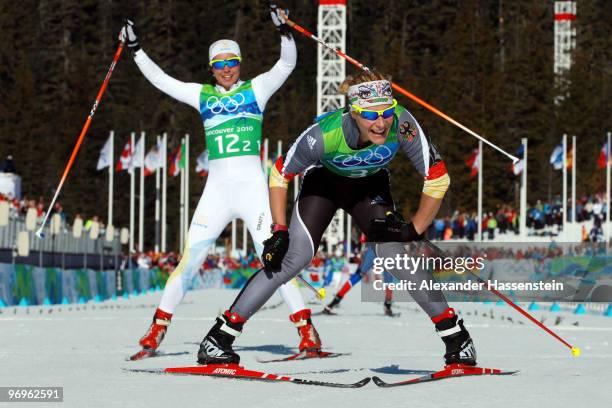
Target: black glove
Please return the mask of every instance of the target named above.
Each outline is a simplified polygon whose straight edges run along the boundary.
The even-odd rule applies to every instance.
[[[284,11],[285,16],[288,17],[289,13],[289,10],[283,10],[279,8],[276,4],[270,4],[270,13],[272,21],[279,33],[286,36],[291,36],[291,28],[287,25],[286,20],[281,14],[281,11]]]
[[[376,218],[371,220],[369,230],[367,236],[370,241],[379,242],[404,242],[421,241],[424,237],[424,233],[418,234],[412,222],[408,223],[405,222],[399,213],[395,212],[388,212],[385,218]]]
[[[121,31],[119,36],[119,40],[125,43],[128,48],[134,52],[140,50],[140,46],[139,44],[138,37],[135,25],[130,19],[125,19],[125,24]]]
[[[264,247],[262,255],[263,263],[266,271],[271,272],[276,272],[280,271],[282,261],[289,247],[289,232],[285,230],[276,230],[270,238],[264,241]]]

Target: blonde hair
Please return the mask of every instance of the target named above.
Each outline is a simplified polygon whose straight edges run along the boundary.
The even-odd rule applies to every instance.
[[[364,70],[359,73],[355,75],[351,75],[347,76],[343,82],[339,85],[338,92],[341,94],[347,94],[349,87],[358,84],[366,82],[381,80],[387,80],[391,82],[391,76],[380,72],[376,70]]]

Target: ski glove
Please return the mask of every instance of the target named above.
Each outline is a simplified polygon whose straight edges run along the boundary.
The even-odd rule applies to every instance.
[[[280,271],[283,258],[288,250],[289,244],[289,232],[286,230],[276,230],[271,237],[263,242],[264,246],[262,257],[265,270],[269,272],[276,272]]]
[[[125,43],[128,48],[135,52],[141,49],[140,47],[136,30],[135,25],[131,20],[127,19],[126,18],[124,27],[122,28],[119,36],[119,40]]]
[[[280,9],[276,4],[270,4],[270,13],[272,21],[279,33],[286,36],[291,36],[291,30],[287,23],[285,18],[281,15],[281,11],[284,11],[285,16],[289,16],[289,9],[284,10]]]
[[[404,242],[421,241],[424,237],[424,233],[418,234],[412,222],[406,223],[401,216],[396,212],[388,212],[385,218],[376,218],[372,220],[371,219],[369,231],[367,235],[369,240],[376,242]]]

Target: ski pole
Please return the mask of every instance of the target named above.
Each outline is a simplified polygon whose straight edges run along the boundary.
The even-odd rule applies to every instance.
[[[482,141],[511,159],[515,163],[519,161],[519,159],[489,141],[456,120],[397,84],[392,82],[392,87],[398,92],[411,99],[422,106],[473,136]],[[360,62],[344,53],[340,50],[334,48],[321,39],[288,18],[282,10],[281,12],[286,21],[287,25],[309,38],[310,38],[335,53],[360,69],[368,72],[369,68]]]
[[[487,284],[487,289],[503,300],[505,302],[531,321],[570,349],[573,355],[577,357],[579,356],[581,351],[579,347],[573,346],[566,341],[547,327],[541,322],[536,319],[530,314],[506,296],[494,288],[490,288]],[[448,257],[444,251],[427,239],[423,239],[424,243],[435,252],[444,257]],[[470,270],[466,271],[476,278],[479,283],[485,285],[486,283],[483,279]]]
[[[124,43],[120,42],[101,87],[98,93],[95,101],[87,119],[82,129],[78,139],[69,159],[54,195],[45,215],[42,224],[35,234],[39,238],[44,238],[43,229],[46,224],[50,213],[61,191],[62,187],[73,164],[85,136],[89,128],[90,124],[109,82],[115,66],[123,50]]]
[[[318,290],[307,281],[299,274],[296,277],[301,283],[305,285],[307,289],[311,290],[321,301],[325,298],[326,292],[324,288],[322,288]],[[265,271],[265,267],[262,267],[256,271],[255,274],[262,271]]]
[[[316,295],[318,299],[322,300],[324,299],[326,294],[325,289],[326,288],[320,288],[322,289],[318,290],[308,282],[299,274],[298,273],[297,277],[304,285]]]

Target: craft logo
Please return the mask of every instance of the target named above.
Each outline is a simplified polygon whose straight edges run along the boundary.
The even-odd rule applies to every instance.
[[[260,231],[262,226],[264,215],[264,213],[260,213],[259,218],[258,216],[258,221],[256,229],[258,231]]]

